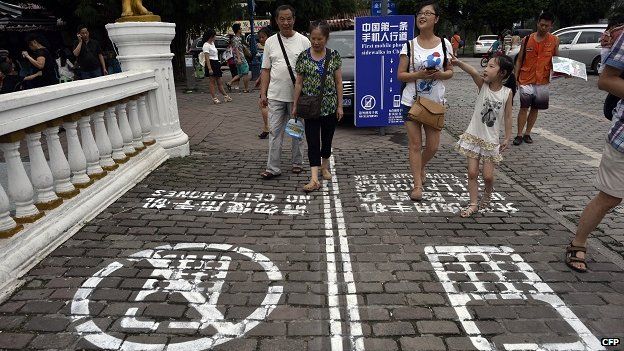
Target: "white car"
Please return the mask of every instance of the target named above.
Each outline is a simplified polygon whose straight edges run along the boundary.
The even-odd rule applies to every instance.
[[[480,35],[474,45],[474,55],[481,55],[486,54],[491,47],[493,43],[497,40],[497,36],[495,35]]]

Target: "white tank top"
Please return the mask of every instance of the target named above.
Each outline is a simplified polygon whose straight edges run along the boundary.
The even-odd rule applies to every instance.
[[[476,100],[475,107],[471,121],[466,132],[489,143],[495,144],[499,144],[499,132],[504,123],[504,114],[505,108],[511,89],[504,86],[498,91],[495,92],[490,89],[488,84],[484,83]]]

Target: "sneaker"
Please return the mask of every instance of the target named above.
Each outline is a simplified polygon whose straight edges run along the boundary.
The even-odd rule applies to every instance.
[[[533,141],[530,135],[524,135],[523,137],[523,141],[528,144],[532,144],[533,142]]]
[[[513,145],[518,145],[522,144],[523,140],[523,137],[519,136],[517,136],[514,138]]]

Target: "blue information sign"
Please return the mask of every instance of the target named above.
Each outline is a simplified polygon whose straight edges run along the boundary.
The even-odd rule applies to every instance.
[[[381,16],[382,14],[382,0],[372,0],[371,3],[371,15],[374,16]],[[392,15],[392,14],[396,13],[396,4],[393,0],[388,0],[388,15]]]
[[[413,38],[415,21],[413,16],[405,15],[397,16],[367,17],[357,17],[355,23],[355,80],[356,86],[354,99],[355,115],[355,126],[360,127],[379,127],[402,124],[401,107],[401,83],[397,78],[400,51],[405,42]]]

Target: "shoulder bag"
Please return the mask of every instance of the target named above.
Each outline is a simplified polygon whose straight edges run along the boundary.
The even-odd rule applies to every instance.
[[[326,80],[330,61],[332,56],[331,49],[327,49],[324,66],[324,70],[320,82],[320,91],[319,95],[315,96],[309,96],[300,94],[299,98],[297,102],[297,116],[303,119],[313,119],[320,118],[322,102],[322,99],[324,95],[325,85]]]
[[[414,102],[408,113],[409,120],[421,123],[434,128],[434,129],[441,130],[444,126],[445,111],[446,109],[444,105],[422,97],[417,96],[418,89],[415,81],[415,91]],[[447,54],[446,43],[442,38],[443,54],[444,58],[443,63],[443,70],[446,65],[447,60],[446,56]],[[414,46],[412,43],[411,48],[411,56],[408,50],[408,57],[413,70],[415,72],[415,68],[412,57],[414,57]],[[408,72],[409,70],[409,64],[408,66]]]

